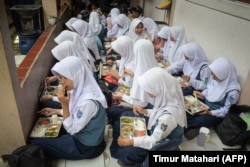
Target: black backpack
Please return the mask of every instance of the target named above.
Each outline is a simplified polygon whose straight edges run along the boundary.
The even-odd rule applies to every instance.
[[[239,151],[240,150],[246,150],[246,146],[250,141],[250,130],[247,130],[247,124],[240,116],[241,113],[244,112],[249,112],[250,114],[250,106],[244,105],[237,105],[235,104],[231,106],[228,113],[224,119],[217,125],[216,130],[218,137],[221,139],[222,143],[229,146],[233,146],[240,145]]]
[[[49,161],[46,157],[41,147],[34,145],[28,144],[30,145],[25,145],[20,147],[16,149],[9,155],[2,155],[3,160],[7,160],[10,167],[51,167],[51,165]]]

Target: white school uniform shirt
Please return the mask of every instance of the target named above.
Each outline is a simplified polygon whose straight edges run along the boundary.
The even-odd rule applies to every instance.
[[[120,14],[120,12],[118,8],[114,8],[112,9],[111,9],[110,13],[110,17],[107,18],[107,22],[108,26],[106,27],[108,28],[107,35],[108,38],[112,38],[116,37],[117,34],[119,30],[118,24],[115,22],[115,18]]]
[[[135,69],[135,59],[133,49],[134,41],[127,36],[122,36],[118,38],[115,41],[111,42],[111,46],[114,51],[118,53],[121,57],[121,59],[119,63],[119,68],[118,73],[121,77],[118,82],[119,84],[123,84],[130,87],[132,86],[133,78],[133,77],[127,74],[124,74],[124,68],[131,69],[129,70],[134,71]]]
[[[130,20],[125,14],[119,14],[115,19],[115,23],[116,23],[120,26],[122,27],[119,27],[119,30],[116,36],[117,38],[123,35],[127,35],[128,33],[131,21]]]
[[[73,31],[72,26],[72,25],[75,21],[80,20],[78,18],[74,17],[70,18],[65,24],[65,25],[69,30]]]
[[[88,23],[88,22],[82,20],[78,20],[72,24],[72,28],[79,34],[84,41],[87,47],[94,53],[96,60],[100,59],[99,51],[98,48],[95,38],[94,34]]]
[[[136,41],[140,39],[146,39],[147,37],[147,33],[144,31],[139,35],[135,33],[135,30],[139,23],[142,23],[143,24],[142,20],[138,18],[134,18],[136,19],[133,19],[130,25],[129,32],[128,30],[128,35],[132,40]]]
[[[74,42],[74,43],[81,51],[82,56],[86,57],[89,62],[89,63],[91,67],[90,69],[94,72],[96,71],[95,63],[94,65],[95,60],[91,54],[90,53],[84,41],[78,33],[72,31],[66,30],[64,30],[53,40],[58,44],[67,40]]]
[[[64,127],[68,133],[72,135],[78,132],[85,127],[88,123],[98,112],[97,107],[91,99],[94,100],[99,101],[101,105],[105,108],[107,107],[106,100],[101,90],[94,79],[93,75],[79,58],[74,56],[70,56],[65,58],[61,61],[55,64],[51,71],[56,76],[59,78],[59,74],[73,81],[75,87],[70,91],[69,110],[70,114],[68,118],[66,118],[63,122]]]
[[[151,36],[151,41],[155,41],[153,40],[157,39],[158,35],[156,34],[159,32],[159,28],[158,26],[153,19],[146,17],[148,18],[144,18],[143,21],[144,28],[147,33]]]
[[[167,53],[166,54],[167,59],[170,64],[172,64],[176,62],[181,61],[184,57],[182,53],[179,48],[180,48],[180,46],[186,43],[186,41],[185,30],[183,26],[173,26],[175,27],[170,27],[170,33],[174,39],[174,41],[170,40],[167,43],[168,45],[166,49]]]
[[[186,113],[184,107],[184,101],[182,91],[180,86],[178,82],[174,77],[167,73],[160,67],[154,67],[149,70],[142,75],[138,78],[138,82],[141,88],[147,92],[155,96],[154,107],[152,110],[148,110],[149,121],[148,122],[148,130],[151,130],[154,125],[156,125],[152,135],[148,136],[138,137],[133,138],[134,142],[134,146],[143,148],[150,149],[154,146],[156,142],[166,138],[178,125],[182,127],[186,127]],[[163,114],[164,111],[166,111],[170,114]],[[158,119],[158,124],[157,122]]]
[[[90,13],[89,20],[89,24],[91,28],[95,35],[99,35],[102,29],[102,24],[101,26],[100,20],[99,13],[95,11],[93,11]]]
[[[204,90],[209,79],[211,75],[211,71],[208,67],[209,62],[205,53],[201,47],[197,42],[192,42],[184,44],[180,47],[181,52],[188,58],[188,60],[184,59],[180,62],[175,63],[170,65],[167,69],[169,73],[173,74],[178,72],[183,71],[183,74],[189,76],[190,78],[189,83],[194,89],[199,90]],[[196,80],[196,78],[199,73],[200,70],[200,80]]]
[[[137,80],[142,75],[148,70],[154,67],[157,67],[158,65],[154,55],[154,48],[153,43],[145,39],[140,39],[136,42],[135,43],[134,47],[135,63],[136,65],[132,87],[130,92],[130,96],[124,95],[123,94],[123,99],[128,102],[134,105],[139,105],[143,107],[146,107],[148,103],[152,104],[154,103],[154,99],[152,98],[142,89],[140,87]]]

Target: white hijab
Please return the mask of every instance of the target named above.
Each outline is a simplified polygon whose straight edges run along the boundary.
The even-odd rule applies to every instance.
[[[90,65],[88,61],[84,55],[84,52],[77,47],[73,42],[68,40],[69,41],[66,41],[62,42],[52,49],[51,51],[54,57],[59,61],[60,61],[69,56],[75,56],[80,58],[88,68],[88,69],[92,71],[91,65]]]
[[[124,14],[119,14],[115,19],[115,23],[117,23],[120,27],[121,25],[121,27],[118,32],[116,36],[117,37],[124,35],[126,35],[128,33],[130,25],[130,19]]]
[[[116,36],[118,33],[119,29],[118,25],[115,21],[115,18],[120,14],[120,10],[118,8],[115,8],[111,9],[110,13],[110,17],[107,18],[107,23],[108,27],[107,36],[108,38],[112,38],[116,37]]]
[[[142,89],[140,87],[137,81],[138,78],[148,70],[154,67],[156,67],[159,65],[158,64],[155,58],[154,48],[153,43],[148,40],[144,39],[140,39],[136,42],[135,43],[134,48],[135,60],[136,68],[135,68],[133,84],[130,92],[130,96],[134,99],[136,99],[142,102],[150,102],[152,105],[154,100]]]
[[[158,37],[162,38],[166,40],[163,47],[163,53],[164,59],[168,61],[168,56],[167,58],[168,50],[168,44],[170,40],[170,27],[166,26],[163,26],[158,33],[157,32]]]
[[[120,10],[117,8],[112,8],[110,12],[110,15],[112,23],[115,23],[115,18],[120,14]]]
[[[167,48],[167,53],[166,55],[170,64],[172,64],[181,60],[184,58],[180,50],[179,49],[180,46],[186,43],[186,41],[185,30],[183,26],[175,26],[170,28],[170,32],[171,36],[175,39],[173,40],[175,41],[169,40]]]
[[[78,18],[74,17],[71,18],[65,23],[66,27],[72,31],[73,31],[72,26],[72,25],[75,21],[80,20]]]
[[[89,60],[91,67],[92,71],[94,71],[96,70],[94,62],[95,62],[95,60],[91,54],[90,53],[84,41],[80,36],[80,35],[75,32],[67,30],[65,30],[61,32],[54,40],[57,44],[61,44],[60,43],[65,41],[67,40],[71,41],[81,50],[82,56],[84,56]]]
[[[238,81],[238,79],[237,72],[235,67],[229,60],[224,57],[219,57],[210,64],[209,67],[213,74],[214,74],[222,81],[216,81],[213,79],[210,80],[212,81],[208,83],[208,93],[206,97],[206,99],[210,102],[216,102],[221,100],[225,97],[226,93],[230,91],[231,90],[236,90],[241,91],[241,87]]]
[[[133,49],[134,41],[130,38],[127,36],[122,36],[118,38],[115,41],[111,42],[112,49],[114,49],[119,55],[120,53],[121,59],[119,65],[119,70],[118,72],[121,77],[122,77],[124,68],[128,68],[133,71],[134,71],[135,67],[135,61]]]
[[[72,28],[79,34],[84,41],[87,47],[92,50],[94,54],[96,59],[100,59],[100,57],[98,47],[96,42],[94,33],[93,32],[88,23],[88,22],[82,20],[78,20],[76,21],[72,24]]]
[[[149,70],[143,74],[143,75],[138,78],[138,82],[141,88],[147,92],[157,97],[155,97],[154,107],[152,112],[149,117],[148,128],[150,130],[163,111],[167,110],[169,112],[175,117],[178,124],[182,127],[186,126],[186,113],[184,107],[184,102],[182,90],[179,83],[178,82],[174,77],[169,74],[165,72],[165,70],[160,67],[154,67]]]
[[[155,41],[153,40],[157,39],[158,35],[156,34],[159,32],[159,28],[158,26],[153,19],[149,18],[144,18],[143,21],[144,29],[145,29],[147,33],[151,35],[151,41]]]
[[[132,40],[136,41],[140,39],[145,39],[147,36],[146,32],[144,31],[139,35],[135,33],[135,30],[138,25],[138,24],[142,23],[143,24],[142,20],[138,18],[134,18],[131,23],[130,26],[129,30],[128,35]]]
[[[77,106],[78,107],[85,101],[89,99],[97,100],[101,103],[103,107],[107,108],[106,100],[100,88],[94,78],[92,73],[88,70],[84,64],[79,58],[74,56],[70,56],[65,58],[61,61],[55,64],[51,71],[52,71],[53,74],[59,78],[59,74],[73,81],[74,87],[71,93],[69,104],[69,110],[71,114],[73,114],[78,111],[77,110]],[[89,111],[85,111],[83,112],[87,112]]]
[[[207,64],[208,66],[209,63],[205,53],[199,44],[195,42],[189,42],[191,43],[184,44],[181,46],[181,50],[183,54],[187,57],[188,57],[188,60],[185,59],[184,64],[183,71],[184,75],[187,75],[191,77],[192,78],[196,78],[196,77],[198,74],[201,67],[205,64]]]

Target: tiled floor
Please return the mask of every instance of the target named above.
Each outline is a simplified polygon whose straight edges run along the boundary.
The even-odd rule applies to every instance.
[[[119,164],[118,164],[116,159],[115,159],[110,156],[109,147],[111,143],[112,139],[108,137],[108,124],[106,127],[105,139],[107,144],[104,154],[95,159],[91,160],[88,160],[72,161],[62,160],[54,161],[53,163],[53,167],[119,167]],[[230,148],[230,147],[223,144],[222,143],[213,129],[210,132],[210,138],[208,142],[202,147],[201,147],[196,144],[197,138],[197,137],[191,140],[187,140],[184,136],[183,138],[183,142],[181,146],[181,150],[186,151],[222,151],[224,147],[225,148]],[[250,145],[248,145],[247,147],[249,151],[250,149]]]

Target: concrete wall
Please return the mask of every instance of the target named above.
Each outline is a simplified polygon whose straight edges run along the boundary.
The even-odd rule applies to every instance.
[[[56,44],[53,39],[63,30],[63,26],[66,21],[70,18],[70,13],[67,9],[61,16],[56,25],[54,25],[52,34],[48,38],[47,42],[42,45],[42,50],[39,54],[36,59],[32,64],[28,72],[29,73],[22,82],[21,86],[18,79],[18,75],[13,53],[9,31],[4,5],[0,3],[0,26],[1,30],[0,37],[0,75],[1,73],[0,82],[0,109],[1,107],[0,116],[0,126],[2,129],[0,132],[0,155],[5,154],[11,153],[14,149],[26,143],[26,142],[36,120],[39,101],[38,95],[39,89],[41,84],[44,84],[44,79],[49,73],[51,68],[54,64],[55,60],[51,53],[51,50]]]

